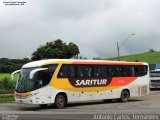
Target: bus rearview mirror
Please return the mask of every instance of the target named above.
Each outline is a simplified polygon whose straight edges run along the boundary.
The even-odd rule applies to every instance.
[[[35,69],[30,72],[29,79],[33,79],[34,75],[39,71],[47,70],[49,68],[38,68],[36,69]]]
[[[11,74],[11,78],[13,81],[14,77],[14,74],[21,72],[19,71],[21,70],[17,70],[15,71]]]

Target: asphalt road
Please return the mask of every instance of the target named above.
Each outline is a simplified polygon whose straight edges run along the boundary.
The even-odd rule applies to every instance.
[[[75,104],[71,104],[66,107],[67,108],[61,109],[57,109],[53,107],[55,106],[49,106],[46,108],[42,108],[36,105],[27,105],[12,103],[1,103],[0,106],[0,119],[7,120],[38,120],[49,119],[62,120],[60,119],[69,120],[96,120],[100,119],[107,120],[114,120],[114,119],[118,120],[122,120],[127,119],[125,120],[137,119],[141,120],[142,119],[149,120],[147,119],[155,120],[159,120],[160,118],[160,90],[153,90],[155,91],[151,91],[149,95],[135,98],[131,98],[129,102],[125,103],[123,103],[115,101],[106,101],[108,102],[98,101],[90,102]]]

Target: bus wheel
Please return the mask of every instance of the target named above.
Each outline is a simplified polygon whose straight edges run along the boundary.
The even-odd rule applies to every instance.
[[[130,94],[128,90],[123,90],[121,93],[120,101],[123,102],[128,102],[129,100]]]
[[[64,108],[66,104],[66,100],[64,96],[62,95],[57,95],[55,100],[55,104],[56,108],[60,109]]]

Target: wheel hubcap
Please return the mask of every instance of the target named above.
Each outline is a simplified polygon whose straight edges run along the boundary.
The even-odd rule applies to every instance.
[[[128,94],[126,93],[124,93],[123,96],[123,98],[128,98]]]
[[[63,106],[64,104],[64,100],[63,99],[59,99],[58,104],[60,105],[58,106]]]

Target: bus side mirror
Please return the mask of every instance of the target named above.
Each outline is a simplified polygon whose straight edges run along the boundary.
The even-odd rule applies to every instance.
[[[33,79],[34,75],[39,71],[47,70],[49,68],[38,68],[36,69],[35,69],[30,72],[29,79]]]
[[[21,72],[19,71],[21,70],[17,70],[15,71],[11,74],[11,78],[13,81],[14,77],[14,74]]]

